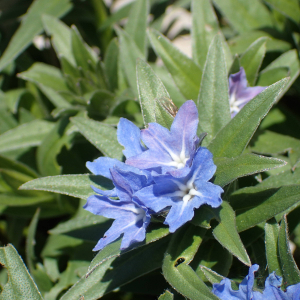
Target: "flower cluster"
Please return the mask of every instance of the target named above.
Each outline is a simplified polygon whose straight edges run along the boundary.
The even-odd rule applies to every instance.
[[[266,87],[257,86],[253,87],[249,87],[246,85],[248,85],[245,71],[243,67],[241,67],[239,72],[234,74],[229,75],[229,91],[230,107],[231,117],[234,117],[241,109],[244,106],[252,99],[264,90]]]
[[[219,284],[213,284],[213,288],[212,292],[222,300],[261,300],[265,299],[272,300],[300,300],[300,283],[290,286],[284,291],[280,288],[282,284],[282,278],[278,276],[274,272],[269,275],[265,282],[265,289],[261,292],[257,291],[253,291],[254,279],[254,272],[258,271],[259,265],[254,265],[250,267],[248,275],[244,279],[239,286],[239,290],[232,290],[230,280],[226,278],[222,280]]]
[[[99,241],[93,251],[99,250],[123,235],[121,250],[125,249],[136,242],[140,242],[145,239],[146,229],[150,222],[151,215],[165,213],[166,217],[164,223],[168,225],[171,233],[192,219],[194,215],[194,210],[205,204],[215,208],[221,204],[221,198],[222,188],[209,182],[216,170],[211,154],[208,149],[199,146],[199,140],[197,136],[198,120],[198,113],[194,101],[187,101],[182,106],[175,117],[170,130],[156,123],[150,123],[148,128],[141,130],[127,119],[121,118],[118,127],[117,134],[119,143],[125,148],[123,152],[126,159],[125,163],[106,157],[101,157],[92,162],[87,162],[88,169],[96,175],[100,175],[110,179],[115,186],[113,190],[105,191],[93,187],[96,194],[89,197],[84,208],[92,213],[109,218],[115,219],[111,227]]]

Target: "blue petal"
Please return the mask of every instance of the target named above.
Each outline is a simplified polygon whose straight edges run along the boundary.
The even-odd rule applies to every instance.
[[[190,174],[192,174],[190,176],[198,180],[206,181],[210,180],[213,176],[216,170],[216,166],[213,161],[213,156],[211,152],[206,148],[205,147],[202,147],[198,148],[197,152],[194,158]]]
[[[140,130],[137,126],[128,120],[124,118],[121,118],[118,125],[117,134],[118,140],[121,145],[125,147],[125,150],[123,150],[123,154],[124,154],[126,158],[132,157],[145,151],[145,148],[141,145]]]
[[[300,283],[287,287],[287,291],[286,294],[287,294],[289,298],[287,299],[296,300],[300,300]]]
[[[253,295],[254,295],[252,289],[253,289],[254,279],[254,272],[258,270],[259,266],[258,265],[254,265],[250,267],[248,275],[246,276],[239,286],[239,290],[238,291],[232,290],[230,280],[226,278],[222,280],[219,284],[213,284],[213,288],[212,292],[221,299],[224,300],[261,300],[260,296],[263,295],[258,292],[256,292],[254,298]]]
[[[242,91],[247,88],[247,82],[246,75],[245,71],[243,67],[241,67],[239,72],[230,75],[229,78],[229,93],[230,95],[235,94],[237,95],[238,94]]]
[[[88,196],[87,202],[84,206],[83,208],[91,212],[96,215],[100,215],[109,218],[117,219],[120,218],[127,218],[129,214],[130,215],[134,215],[133,211],[136,211],[136,205],[132,202],[125,201],[119,200],[112,200],[107,197],[103,196],[93,195],[89,197]]]
[[[125,165],[124,163],[119,161],[119,160],[106,157],[99,157],[99,158],[95,160],[92,162],[87,162],[86,165],[89,170],[94,174],[103,176],[109,179],[112,179],[110,171],[110,169],[114,167],[115,166],[117,166],[121,168],[124,164]]]
[[[103,195],[101,196],[112,197],[117,197],[117,192],[115,188],[111,190],[102,190],[95,187],[91,185],[91,188],[98,194]]]
[[[168,194],[171,194],[178,190],[178,186],[174,183],[169,181],[167,181],[164,183],[151,185],[140,190],[135,193],[134,196],[138,198],[144,205],[152,210],[157,213],[170,206],[173,205],[172,197],[168,196]]]
[[[220,206],[222,202],[221,195],[224,191],[223,190],[220,186],[213,184],[210,182],[204,182],[200,180],[194,182],[195,189],[202,195],[200,196],[196,196],[189,201],[195,201],[201,204],[194,207],[200,208],[200,205],[207,204],[215,208]],[[199,198],[201,200],[199,200],[195,198]]]
[[[194,102],[191,100],[184,103],[178,112],[171,127],[171,131],[156,123],[150,123],[148,128],[141,131],[141,137],[144,143],[149,148],[145,152],[127,159],[126,163],[142,169],[148,169],[158,167],[162,167],[163,172],[171,171],[175,170],[173,176],[177,177],[182,176],[183,172],[187,173],[186,169],[183,171],[179,170],[190,165],[196,150],[196,143],[198,139],[196,135],[198,123],[198,114],[196,106]]]

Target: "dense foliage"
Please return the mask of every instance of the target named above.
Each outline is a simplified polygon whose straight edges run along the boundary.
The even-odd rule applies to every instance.
[[[0,21],[1,45],[0,72],[0,299],[86,300],[90,299],[145,300],[216,299],[229,296],[238,299],[261,299],[262,291],[269,300],[274,292],[284,299],[299,297],[300,265],[300,124],[299,95],[300,4],[298,0],[137,0],[133,1],[73,0],[2,1]]]

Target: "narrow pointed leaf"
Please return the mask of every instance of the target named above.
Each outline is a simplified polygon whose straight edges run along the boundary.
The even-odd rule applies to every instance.
[[[43,299],[21,258],[13,246],[9,244],[8,246],[0,248],[0,259],[1,265],[4,265],[7,270],[8,274],[8,281],[6,285],[4,285],[3,289],[0,295],[0,300],[15,299],[24,299],[41,300]]]
[[[241,65],[244,69],[246,73],[248,82],[250,86],[256,85],[255,84],[259,70],[266,52],[266,45],[267,37],[261,37],[249,46],[249,47],[243,54],[240,59],[240,63]]]
[[[213,39],[217,33],[222,34],[220,30],[217,18],[214,10],[210,0],[193,0],[192,3],[192,44],[193,58],[200,67],[203,68],[206,60],[208,49]],[[230,50],[223,36],[221,36],[222,41],[225,54],[225,59],[227,63],[227,67],[230,67],[232,60]]]
[[[16,149],[36,146],[40,145],[43,139],[48,132],[53,128],[54,124],[46,121],[40,120],[35,120],[24,124],[5,132],[4,134],[0,135],[0,151],[1,153]]]
[[[203,72],[200,91],[197,104],[199,113],[199,121],[200,119],[199,128],[201,132],[207,132],[208,134],[204,141],[207,144],[213,139],[220,130],[223,127],[231,120],[230,113],[227,72],[223,47],[222,46],[221,38],[218,34],[212,42],[209,48],[206,61]]]
[[[43,14],[48,14],[56,17],[60,17],[70,10],[72,6],[69,0],[56,0],[52,1],[44,0],[35,0],[30,7],[25,16],[23,16],[21,24],[10,41],[8,46],[1,57],[0,62],[0,70],[2,70],[31,44],[34,37],[42,32],[42,22],[41,18]]]
[[[169,94],[161,81],[156,75],[148,64],[141,60],[138,60],[137,67],[137,77],[139,98],[144,122],[146,128],[150,122],[156,122],[160,123],[163,127],[169,127],[166,121],[169,119],[173,120],[173,117],[165,112],[164,116],[164,110],[159,110],[160,105],[158,101],[164,98],[170,98]],[[160,122],[157,122],[159,118]]]
[[[277,220],[271,219],[270,221],[266,222],[265,227],[265,234],[266,256],[268,265],[268,269],[269,273],[271,273],[275,271],[277,275],[282,277],[281,266],[280,266],[278,243],[279,227],[276,221]]]
[[[229,200],[231,205],[236,212],[236,220],[237,230],[240,232],[245,230],[271,218],[276,215],[289,209],[291,209],[299,204],[300,198],[300,185],[289,185],[278,188],[272,188],[265,190],[265,188],[258,185],[257,187],[250,187],[244,188],[232,193]]]
[[[292,20],[296,23],[299,23],[300,21],[300,12],[299,1],[295,0],[266,0],[266,1],[269,5],[283,14]]]
[[[146,53],[146,37],[147,37],[146,33],[147,23],[149,11],[149,1],[147,0],[139,0],[134,3],[131,8],[125,28],[126,32],[132,37],[139,49],[145,56]]]
[[[213,0],[213,2],[234,28],[237,32],[241,33],[249,31],[252,29],[268,27],[272,27],[273,23],[270,12],[268,10],[259,0],[246,1],[240,0],[230,0],[226,1],[222,0]]]
[[[44,26],[45,30],[52,38],[52,43],[58,57],[62,56],[66,59],[74,66],[76,65],[74,57],[72,52],[71,37],[71,32],[70,28],[56,18],[52,16],[48,15],[43,15],[42,19]]]
[[[288,227],[287,220],[285,215],[280,224],[278,239],[278,246],[280,262],[281,267],[283,276],[283,280],[286,286],[297,284],[299,283],[300,279],[300,272],[294,259],[289,246]]]
[[[214,183],[223,187],[238,178],[253,174],[262,172],[276,168],[286,165],[285,161],[279,159],[261,156],[250,154],[243,154],[239,156],[234,158],[216,158],[214,161],[217,167],[217,170],[215,174],[215,178]]]
[[[227,202],[223,201],[219,210],[219,212],[216,217],[219,222],[219,224],[214,228],[213,233],[214,237],[231,253],[239,259],[240,261],[249,266],[251,265],[251,261],[237,231],[235,219],[235,215],[234,211],[231,207]]]
[[[73,122],[76,126],[84,137],[88,140],[98,149],[106,156],[117,159],[122,160],[123,156],[122,149],[123,151],[123,147],[118,143],[116,130],[114,127],[89,119],[81,117],[75,117],[71,119],[72,124]]]
[[[96,193],[91,189],[91,185],[104,190],[114,188],[110,180],[100,176],[85,174],[82,175],[62,175],[46,177],[36,179],[28,182],[24,184],[19,188],[22,190],[40,190],[69,195],[70,196],[86,199],[90,196]]]
[[[118,76],[115,75],[118,73],[119,47],[119,45],[117,39],[115,38],[113,39],[112,39],[107,48],[107,50],[104,59],[104,69],[108,82],[109,87],[112,92],[116,90],[118,87]]]
[[[189,299],[196,300],[200,298],[205,300],[212,299],[219,299],[212,294],[208,288],[195,272],[188,264],[192,260],[198,249],[198,248],[202,241],[206,230],[189,224],[176,231],[172,238],[163,261],[163,265],[162,268],[164,276],[174,289]],[[184,231],[184,237],[182,240],[183,232]]]
[[[98,254],[92,262],[87,273],[70,289],[63,296],[60,300],[77,300],[79,295],[83,296],[87,299],[97,299],[117,288],[135,279],[160,267],[169,238],[162,238],[159,235],[155,237],[161,239],[152,243],[155,234],[149,232],[146,237],[146,245],[120,255],[120,240],[109,245],[101,251]]]
[[[153,29],[148,31],[150,40],[153,48],[159,57],[163,60],[164,64],[170,73],[175,83],[179,89],[182,94],[188,99],[197,99],[199,91],[202,73],[201,69],[189,58],[185,55],[177,48],[165,37],[158,32]]]
[[[255,132],[261,121],[266,115],[276,101],[281,92],[287,84],[288,79],[284,79],[272,85],[259,94],[253,99],[246,104],[243,108],[226,126],[222,128],[216,136],[211,142],[208,147],[215,157],[234,157],[240,155],[248,144],[251,138]]]
[[[167,291],[159,297],[158,300],[172,300],[174,299],[174,295],[172,293],[168,291]]]

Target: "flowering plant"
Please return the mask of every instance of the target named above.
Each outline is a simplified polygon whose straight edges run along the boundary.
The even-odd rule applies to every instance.
[[[299,264],[300,232],[299,227],[300,183],[299,169],[300,153],[300,130],[298,109],[300,60],[298,56],[300,11],[298,0],[229,0],[145,0],[123,1],[15,0],[2,6],[0,22],[1,43],[0,72],[0,226],[0,299],[90,300],[95,299],[114,300],[253,299],[298,299],[300,277]]]

